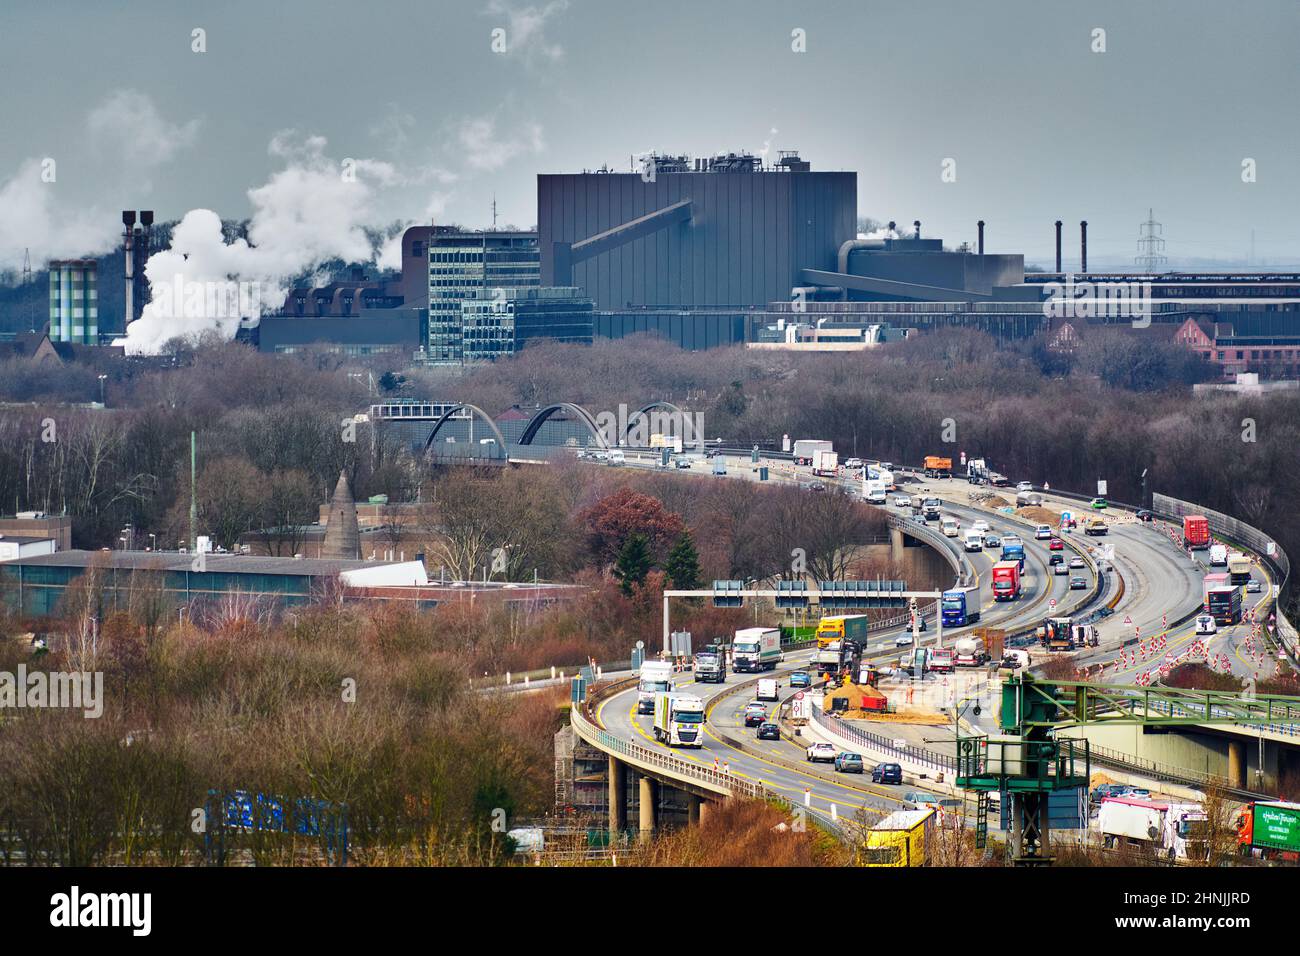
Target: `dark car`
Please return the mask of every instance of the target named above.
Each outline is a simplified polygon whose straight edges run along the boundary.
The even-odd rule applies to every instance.
[[[744,715],[744,723],[746,727],[759,725],[766,721],[767,717],[765,709],[751,705],[746,708]]]
[[[789,684],[791,688],[800,687],[810,687],[812,683],[812,679],[810,673],[806,671],[796,671],[790,675]]]
[[[1087,589],[1087,581],[1084,577],[1075,576],[1070,578],[1069,586],[1070,590],[1080,590]]]
[[[835,757],[834,764],[834,771],[844,773],[864,773],[864,768],[862,755],[854,753],[842,752]]]
[[[1110,797],[1119,797],[1127,795],[1132,789],[1126,785],[1118,784],[1103,784],[1095,788],[1092,794],[1092,803],[1099,803],[1104,799]]]
[[[1049,565],[1054,566],[1063,564],[1065,561],[1064,555],[1059,553],[1054,553],[1049,556]]]
[[[826,485],[818,480],[807,484],[807,489],[811,491],[826,491]]]
[[[901,766],[896,763],[885,763],[874,766],[871,776],[872,783],[901,785],[903,783]]]
[[[1155,517],[1153,513],[1149,510],[1144,509],[1136,511],[1135,515],[1137,520],[1145,522],[1153,522]]]
[[[759,724],[757,734],[757,739],[780,740],[780,730],[777,723],[766,721]]]

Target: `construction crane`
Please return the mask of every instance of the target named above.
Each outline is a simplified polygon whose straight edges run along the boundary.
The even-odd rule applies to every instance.
[[[1051,792],[1089,786],[1091,769],[1088,740],[1058,737],[1058,730],[1095,723],[1182,726],[1213,724],[1262,725],[1300,722],[1300,697],[1261,695],[1247,696],[1219,691],[1045,680],[1026,674],[1007,679],[1003,684],[999,725],[1005,736],[958,736],[956,785],[978,793],[977,843],[985,845],[989,794],[999,791],[1011,800],[1011,852],[1014,865],[1027,866],[1051,864],[1047,808]]]

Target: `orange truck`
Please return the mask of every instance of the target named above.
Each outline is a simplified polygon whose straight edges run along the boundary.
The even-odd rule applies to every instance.
[[[926,477],[939,478],[937,477],[950,478],[952,474],[952,459],[947,457],[931,456],[927,456],[924,460],[924,473]]]

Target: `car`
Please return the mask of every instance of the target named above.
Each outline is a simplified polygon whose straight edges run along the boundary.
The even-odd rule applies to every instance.
[[[1210,614],[1204,614],[1197,617],[1195,621],[1195,633],[1198,635],[1211,635],[1217,633],[1217,625],[1215,619]]]
[[[861,458],[851,457],[846,459],[843,464],[846,469],[860,469],[863,467],[864,463]]]
[[[923,515],[919,514],[915,514],[912,518],[913,521],[922,525],[927,524],[926,519]]]
[[[679,469],[691,469],[691,463],[689,459],[679,458],[675,462],[675,467]]]
[[[752,703],[747,705],[744,714],[744,725],[747,727],[760,725],[767,720],[767,713],[766,708],[761,705]]]
[[[896,647],[900,647],[911,646],[913,643],[913,636],[909,633],[905,633],[897,636],[895,643]]]
[[[1085,567],[1085,564],[1082,557],[1076,555],[1070,558],[1069,563],[1069,567],[1072,569],[1081,569]]]
[[[780,730],[778,724],[770,721],[765,721],[759,724],[757,732],[757,739],[780,740]]]
[[[826,486],[823,482],[817,481],[808,483],[807,490],[820,492],[826,490]]]
[[[1139,787],[1128,787],[1128,791],[1124,796],[1130,798],[1140,800],[1149,800],[1152,795],[1150,789]]]
[[[927,624],[924,616],[918,616],[917,621],[917,627],[916,629],[920,632],[925,632],[927,629]]]
[[[800,687],[810,687],[812,683],[811,673],[805,671],[796,671],[790,675],[789,684],[791,688]]]
[[[1063,554],[1058,553],[1049,554],[1049,565],[1056,566],[1064,565],[1066,560]]]
[[[1020,668],[1023,663],[1019,656],[1012,655],[1001,658],[1003,659],[999,662],[999,668],[1014,670]]]
[[[929,793],[918,791],[909,791],[904,794],[902,801],[907,809],[913,810],[922,809],[938,809],[939,802],[935,795]]]
[[[864,765],[862,756],[856,753],[842,752],[834,758],[834,771],[842,773],[858,773],[860,774],[864,772]]]
[[[1045,524],[1039,524],[1035,530],[1035,538],[1038,540],[1049,540],[1052,536],[1052,532],[1050,526]]]
[[[991,549],[999,548],[1001,545],[1001,540],[999,536],[995,534],[986,534],[984,538],[984,547]]]
[[[911,499],[909,495],[896,495],[893,502],[895,507],[904,508],[909,508],[912,504]]]
[[[871,776],[872,783],[901,785],[903,782],[901,765],[895,763],[882,763],[875,766],[872,771]]]
[[[1096,497],[1090,500],[1090,508],[1097,510],[1103,510],[1108,508],[1108,501],[1103,497]]]
[[[1049,550],[1054,551],[1062,551],[1064,548],[1064,543],[1062,539],[1053,535],[1049,540]]]
[[[1119,784],[1103,784],[1096,787],[1093,791],[1091,796],[1092,802],[1098,804],[1103,800],[1110,797],[1122,797],[1127,795],[1131,792],[1132,788],[1127,785]]]
[[[1074,576],[1070,578],[1069,585],[1069,590],[1082,590],[1087,588],[1088,586],[1086,578],[1079,576]]]
[[[1262,589],[1261,583],[1253,578],[1246,583],[1245,587],[1246,593],[1260,593]]]
[[[709,449],[706,453],[706,457],[711,459],[721,454],[721,449],[717,448],[712,448],[714,449]]]
[[[1134,513],[1136,519],[1143,522],[1154,522],[1155,516],[1152,511],[1145,509],[1141,509]]]
[[[970,530],[983,534],[987,534],[990,530],[989,524],[983,520],[976,520],[970,525]]]
[[[1026,492],[1032,492],[1034,489],[1033,483],[1028,481],[1021,481],[1017,483],[1016,488],[1017,493]]]
[[[1069,570],[1064,563],[1058,563],[1052,566],[1054,576],[1063,576],[1069,574]]]
[[[838,752],[832,744],[821,742],[813,744],[806,749],[806,758],[808,762],[833,762],[836,758]]]

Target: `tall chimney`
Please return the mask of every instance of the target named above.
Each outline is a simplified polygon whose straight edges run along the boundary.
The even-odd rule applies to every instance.
[[[984,238],[985,220],[981,220],[977,222],[978,230],[978,254],[982,256],[984,255],[985,247]]]
[[[1080,222],[1081,234],[1081,273],[1087,273],[1087,220]]]
[[[1062,273],[1062,221],[1058,220],[1055,223],[1055,272],[1058,274]]]
[[[921,224],[920,220],[914,220],[915,233],[915,237],[918,241],[921,237]]]
[[[124,329],[134,318],[134,227],[136,219],[135,210],[126,210],[121,213],[124,227],[124,270],[125,308],[123,322]]]

